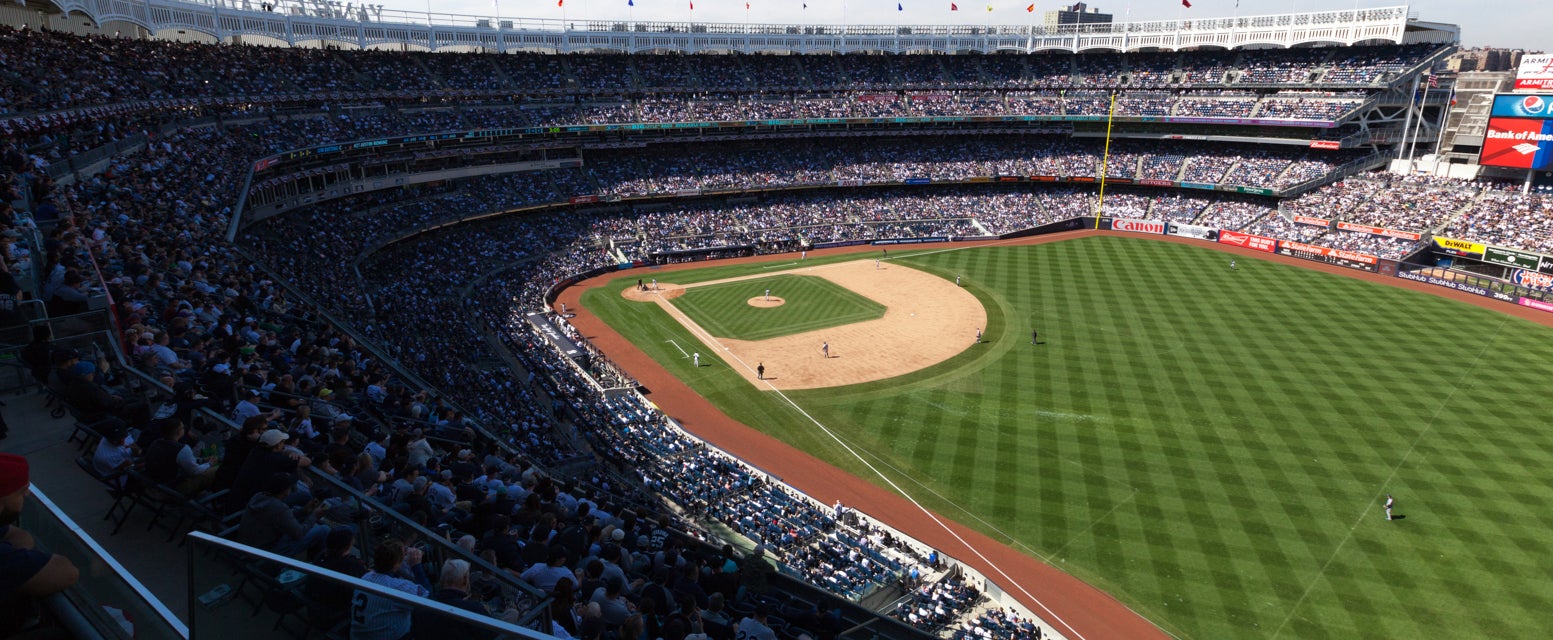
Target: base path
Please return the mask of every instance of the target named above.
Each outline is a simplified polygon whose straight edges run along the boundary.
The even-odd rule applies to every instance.
[[[694,434],[776,476],[825,504],[840,500],[977,569],[1043,619],[1074,640],[1168,639],[1169,635],[1109,595],[1008,545],[940,516],[975,552],[939,526],[908,500],[869,481],[840,470],[792,446],[731,419],[581,305],[581,293],[625,275],[617,271],[581,282],[561,292],[558,301],[577,312],[571,323],[625,371],[644,385],[647,397]],[[920,248],[938,249],[1040,244],[1098,235],[1115,235],[1141,240],[1177,242],[1419,291],[1495,310],[1553,327],[1553,314],[1414,281],[1188,238],[1086,230],[1005,241],[961,243]],[[862,246],[811,251],[816,256],[879,251],[876,247]],[[782,256],[764,256],[718,261],[722,264],[767,262]],[[700,262],[652,269],[653,274],[705,267]]]

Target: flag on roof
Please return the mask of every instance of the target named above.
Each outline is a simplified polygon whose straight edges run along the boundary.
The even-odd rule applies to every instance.
[[[951,3],[951,11],[958,11],[958,9],[957,4],[953,3]]]
[[[1035,4],[1031,3],[1033,4],[1028,5],[1026,9],[1028,13],[1032,13],[1035,9]]]
[[[898,3],[897,6],[897,10],[899,11],[903,11],[903,7],[901,3]]]
[[[1190,0],[1182,0],[1182,5],[1186,8],[1191,8],[1192,4],[1191,4]]]

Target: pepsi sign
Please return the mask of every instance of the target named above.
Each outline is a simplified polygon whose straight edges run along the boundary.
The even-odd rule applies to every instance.
[[[1529,95],[1496,95],[1494,102],[1491,115],[1497,117],[1540,118],[1548,118],[1553,117],[1553,110],[1549,110],[1553,103],[1553,95],[1547,94],[1531,94]]]

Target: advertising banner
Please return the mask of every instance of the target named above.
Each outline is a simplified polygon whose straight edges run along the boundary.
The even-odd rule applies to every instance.
[[[1516,298],[1507,294],[1492,291],[1486,288],[1478,286],[1414,272],[1400,271],[1395,275],[1401,278],[1448,288],[1455,290],[1508,302],[1515,302]]]
[[[596,203],[599,201],[599,197],[595,195],[585,195],[583,196],[576,196],[569,199],[570,204],[587,204]]]
[[[1421,238],[1421,234],[1384,228],[1345,222],[1339,222],[1335,225],[1339,230],[1367,233],[1367,234],[1411,240],[1415,241]]]
[[[1538,266],[1538,271],[1545,274],[1553,274],[1553,257],[1547,256],[1543,256],[1539,268]]]
[[[884,239],[871,241],[873,245],[894,245],[915,244],[948,242],[952,239],[948,237],[918,237],[916,238]]]
[[[1165,234],[1165,223],[1161,221],[1152,221],[1118,218],[1113,220],[1111,226],[1111,230],[1153,234]]]
[[[1214,228],[1187,224],[1173,223],[1169,223],[1166,232],[1169,235],[1188,237],[1211,241],[1217,240],[1218,230]]]
[[[1499,95],[1495,97],[1479,160],[1481,165],[1528,169],[1545,169],[1553,167],[1553,95]]]
[[[1521,268],[1513,270],[1510,275],[1510,280],[1515,284],[1531,288],[1542,289],[1546,290],[1553,289],[1553,274],[1548,274]]]
[[[1294,215],[1293,220],[1296,224],[1300,224],[1323,227],[1330,227],[1330,220],[1310,216],[1298,215]]]
[[[1274,239],[1227,230],[1222,230],[1218,235],[1218,242],[1264,252],[1272,253],[1276,251],[1278,241]]]
[[[1156,179],[1141,179],[1136,182],[1141,185],[1154,186],[1161,186],[1168,187],[1174,185],[1173,181]]]
[[[1339,141],[1331,140],[1311,140],[1309,147],[1313,149],[1336,150],[1341,148],[1341,144]]]
[[[1539,267],[1542,257],[1536,254],[1490,246],[1485,248],[1482,259],[1489,263],[1518,268],[1535,270]]]
[[[1277,253],[1294,257],[1370,271],[1376,271],[1377,259],[1373,256],[1360,253],[1289,241],[1280,241]]]
[[[1437,247],[1453,255],[1468,257],[1480,258],[1484,253],[1486,249],[1485,245],[1479,243],[1436,236],[1432,240]]]
[[[1518,299],[1518,304],[1546,312],[1553,312],[1553,304],[1529,298],[1522,297]]]
[[[1029,180],[1037,182],[1057,182],[1057,176],[1036,175],[1034,176],[1029,176]]]
[[[1532,90],[1553,90],[1553,54],[1524,55],[1521,60],[1515,82],[1515,90],[1519,91]]]

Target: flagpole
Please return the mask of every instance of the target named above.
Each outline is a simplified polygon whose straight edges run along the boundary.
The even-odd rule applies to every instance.
[[[1449,110],[1453,103],[1455,88],[1453,83],[1450,96],[1441,111],[1440,122],[1438,127],[1439,133],[1434,153],[1436,160],[1436,169],[1438,166],[1438,160],[1443,142],[1443,133],[1445,124],[1447,123]]]
[[[1418,116],[1417,120],[1414,124],[1414,129],[1411,141],[1410,141],[1408,158],[1409,162],[1409,171],[1411,174],[1416,154],[1416,146],[1421,130],[1424,121],[1423,112],[1426,107],[1428,97],[1430,92],[1430,88],[1426,82],[1422,99],[1419,103],[1418,108]]]
[[[1406,149],[1406,135],[1412,124],[1414,102],[1417,96],[1417,91],[1419,84],[1420,76],[1416,76],[1408,94],[1409,105],[1406,111],[1406,116],[1403,129],[1403,139],[1399,145],[1397,159],[1401,159]]]
[[[1095,229],[1099,229],[1100,219],[1103,213],[1103,205],[1108,167],[1109,148],[1111,141],[1112,125],[1114,117],[1117,93],[1113,90],[1111,94],[1110,106],[1108,112],[1106,136],[1100,176],[1100,183],[1097,204],[1095,211]]]

